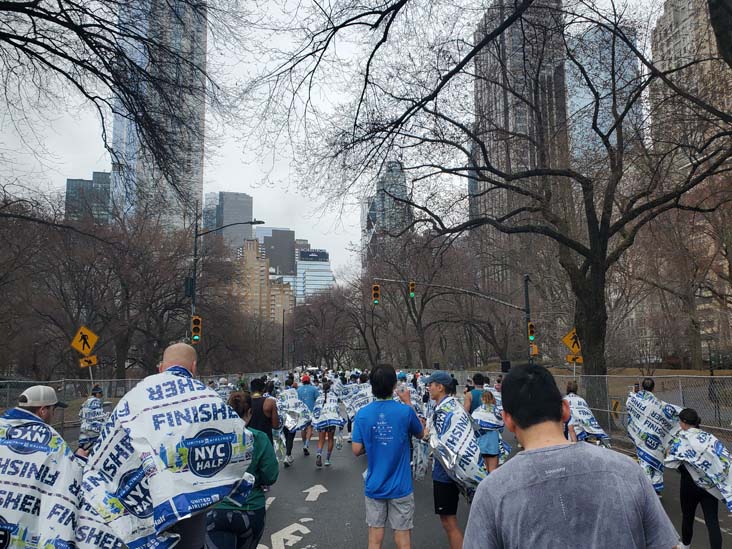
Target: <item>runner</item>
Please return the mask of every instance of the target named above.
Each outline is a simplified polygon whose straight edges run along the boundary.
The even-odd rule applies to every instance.
[[[250,393],[234,392],[230,395],[228,403],[244,421],[254,438],[254,446],[251,464],[247,471],[255,477],[256,481],[250,494],[242,504],[226,499],[207,514],[206,527],[206,549],[256,549],[264,532],[266,512],[264,486],[270,486],[277,481],[279,470],[278,463],[273,448],[265,433],[257,430],[248,425],[252,414],[252,399]]]
[[[337,427],[342,427],[345,423],[345,419],[340,416],[339,409],[339,403],[337,395],[331,391],[331,385],[329,381],[323,382],[323,392],[318,398],[313,411],[313,426],[318,433],[318,438],[316,462],[316,467],[322,467],[323,463],[322,456],[323,449],[327,439],[327,452],[325,462],[326,467],[331,465],[331,457],[335,442],[335,431]]]
[[[567,425],[567,433],[568,439],[574,442],[578,441],[597,442],[609,447],[609,438],[597,421],[586,401],[577,395],[578,387],[578,383],[574,380],[570,380],[567,384],[567,395],[564,399],[569,403],[571,415]]]
[[[468,414],[472,415],[474,411],[481,406],[484,389],[484,384],[490,384],[490,379],[486,379],[481,373],[476,373],[472,379],[474,385],[473,388],[466,392],[464,400],[464,409]]]
[[[308,374],[304,374],[301,379],[302,385],[297,388],[298,398],[305,403],[311,413],[314,411],[316,401],[320,393],[319,389],[313,385],[312,385],[310,376]],[[313,430],[312,424],[301,432],[303,444],[303,452],[305,456],[310,456],[309,445]]]
[[[481,455],[488,473],[492,472],[499,467],[499,457],[502,451],[502,440],[501,433],[504,427],[501,411],[498,407],[494,396],[492,392],[487,389],[482,392],[482,400],[481,405],[472,413],[473,424],[478,436],[478,444],[480,449]]]
[[[653,393],[655,386],[653,379],[645,378],[642,382],[642,390],[636,393],[630,393],[626,402],[626,408],[628,413],[627,426],[628,434],[635,445],[639,463],[660,497],[664,487],[663,476],[665,454],[675,433],[678,429],[678,415],[680,408],[661,401]]]
[[[393,401],[391,397],[397,383],[395,371],[391,366],[376,366],[371,375],[371,383],[376,400],[358,411],[354,420],[353,442],[352,451],[357,456],[367,454],[368,466],[365,480],[366,521],[369,528],[368,549],[381,549],[387,521],[393,531],[395,544],[400,549],[408,549],[410,545],[411,531],[413,527],[414,499],[410,465],[409,441],[411,436],[424,436],[424,425],[408,407]]]
[[[457,512],[460,494],[459,487],[446,471],[441,462],[436,455],[433,461],[433,494],[435,514],[439,516],[443,528],[447,536],[450,549],[461,549],[463,542],[463,533],[457,522]],[[430,433],[439,428],[435,425],[443,420],[446,414],[441,414],[439,408],[447,399],[454,398],[448,395],[454,391],[453,378],[445,372],[439,370],[434,372],[427,378],[426,383],[431,400],[437,404],[429,429]]]
[[[265,384],[264,380],[260,378],[255,378],[250,383],[252,403],[251,416],[249,424],[252,428],[260,431],[266,434],[269,440],[274,444],[273,429],[279,428],[279,419],[277,407],[277,403],[275,399],[264,396]]]
[[[701,505],[705,523],[708,531],[710,549],[718,549],[722,547],[722,537],[718,516],[718,500],[724,501],[728,511],[732,510],[732,486],[730,453],[720,441],[713,435],[700,429],[701,419],[695,409],[687,408],[679,413],[679,423],[681,430],[672,441],[665,462],[666,466],[678,469],[681,475],[680,492],[680,501],[682,512],[682,549],[689,549],[693,535],[696,508]]]
[[[527,548],[573,548],[673,549],[678,543],[678,537],[670,520],[643,473],[629,457],[591,445],[568,443],[563,434],[563,422],[569,417],[569,406],[563,399],[550,372],[541,365],[514,366],[503,380],[504,422],[526,449],[489,475],[479,486],[472,504],[465,535],[464,549]]]
[[[283,427],[283,431],[285,438],[285,453],[284,466],[289,467],[293,464],[294,460],[292,456],[292,451],[295,437],[297,432],[309,427],[311,422],[311,414],[306,405],[298,397],[297,391],[293,387],[295,381],[289,377],[285,382],[285,389],[280,395],[278,399],[278,411]]]
[[[104,412],[103,393],[101,386],[95,385],[91,391],[91,395],[84,403],[80,409],[79,413],[80,421],[79,447],[88,450],[93,446],[96,441],[109,414]]]
[[[234,389],[235,388],[231,385],[226,377],[221,377],[218,381],[218,386],[216,389],[217,394],[223,399],[221,400],[228,401],[229,396]]]

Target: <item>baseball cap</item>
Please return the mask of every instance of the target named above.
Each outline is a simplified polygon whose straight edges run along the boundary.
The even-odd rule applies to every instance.
[[[27,407],[56,406],[62,408],[68,408],[67,404],[59,401],[55,391],[52,387],[40,385],[36,385],[25,390],[20,396],[25,397],[26,401],[24,402],[19,401],[19,405],[22,407]]]
[[[310,376],[306,374],[302,376],[301,380],[303,383],[310,382]]]
[[[407,378],[407,374],[404,372],[399,372],[397,375],[397,379],[400,380],[406,380]]]
[[[99,385],[95,385],[91,390],[91,394],[99,393],[103,393],[103,390],[101,386]]]
[[[431,383],[438,383],[446,387],[451,386],[453,382],[453,378],[445,371],[435,371],[425,380],[425,384],[429,385]]]
[[[221,377],[218,382],[221,384],[226,384],[228,383],[228,379],[224,377]]]

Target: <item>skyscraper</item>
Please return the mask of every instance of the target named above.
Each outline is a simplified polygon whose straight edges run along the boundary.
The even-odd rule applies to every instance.
[[[65,204],[65,220],[70,221],[80,221],[86,219],[90,219],[99,224],[107,224],[110,220],[110,172],[93,172],[92,180],[76,179],[67,179],[66,183]]]
[[[306,298],[319,293],[327,291],[334,286],[335,280],[331,268],[328,251],[324,250],[303,250],[299,252],[296,264],[297,273],[296,284],[296,299],[298,303],[303,302]]]
[[[129,57],[139,67],[144,67],[150,81],[139,83],[147,90],[149,105],[168,104],[174,97],[175,107],[161,107],[162,114],[150,108],[148,126],[157,128],[156,134],[170,153],[164,170],[153,158],[150,142],[141,142],[140,133],[125,106],[118,102],[114,107],[112,146],[114,151],[112,174],[112,195],[114,208],[121,215],[129,215],[139,210],[146,215],[160,215],[164,225],[174,229],[190,226],[202,209],[203,171],[206,83],[202,73],[206,70],[207,22],[205,11],[187,2],[168,3],[149,0],[131,0],[122,4],[119,17],[123,24],[148,37],[149,42],[143,45],[131,39],[126,45]]]
[[[273,274],[290,276],[295,275],[296,271],[295,242],[295,235],[294,231],[273,229],[270,236],[264,236],[262,246],[265,256],[270,260],[270,268],[275,273]]]
[[[216,215],[219,196],[217,192],[205,193],[202,215],[202,221],[201,225],[203,230],[210,230],[216,228]]]
[[[380,241],[380,245],[388,245],[388,239],[399,235],[409,228],[414,220],[413,207],[404,201],[409,201],[410,196],[402,163],[396,160],[386,161],[384,168],[377,181],[375,194],[365,199],[362,203],[361,225],[362,241],[362,264],[365,265],[373,252],[372,248],[377,246],[376,240]]]
[[[475,109],[475,131],[481,143],[474,143],[471,163],[475,168],[469,182],[469,209],[471,216],[497,218],[526,206],[522,196],[487,181],[501,179],[492,172],[483,172],[482,167],[487,165],[500,172],[511,174],[539,167],[565,168],[569,166],[563,27],[560,20],[561,0],[538,0],[524,14],[521,22],[512,25],[475,57],[474,105]],[[521,287],[521,273],[516,264],[528,255],[528,238],[512,237],[486,225],[472,232],[478,254],[482,287],[511,299]],[[479,42],[515,9],[514,3],[507,0],[493,0],[475,31],[475,43]],[[512,221],[525,222],[526,216],[517,216]],[[519,185],[528,186],[532,182],[522,181]]]
[[[226,192],[220,192],[216,212],[216,226],[220,227],[228,224],[251,221],[253,220],[253,198],[249,195],[244,193]],[[236,225],[238,226],[228,227],[221,231],[225,243],[230,249],[235,250],[242,247],[245,240],[249,240],[253,239],[253,230],[252,225]]]

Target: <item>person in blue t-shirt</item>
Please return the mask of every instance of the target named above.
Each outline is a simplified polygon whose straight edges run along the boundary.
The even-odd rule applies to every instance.
[[[398,549],[409,548],[411,543],[411,531],[413,527],[414,501],[410,461],[410,436],[424,437],[425,432],[423,423],[419,420],[409,400],[409,392],[404,392],[406,400],[399,402],[392,399],[397,382],[396,372],[391,365],[379,365],[371,371],[370,382],[376,400],[359,410],[354,419],[352,437],[352,451],[357,456],[367,454],[368,466],[365,483],[366,521],[369,528],[368,548],[382,547],[387,519],[394,533],[394,541]]]
[[[297,389],[298,397],[307,406],[311,413],[313,412],[317,398],[320,394],[320,390],[311,383],[310,375],[304,374],[301,379],[302,383]],[[312,425],[308,425],[305,429],[302,430],[303,450],[305,456],[309,456],[309,444],[313,431]]]

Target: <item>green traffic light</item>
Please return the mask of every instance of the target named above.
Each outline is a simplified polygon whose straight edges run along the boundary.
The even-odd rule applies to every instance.
[[[195,341],[199,341],[200,340],[200,336],[199,335],[195,335],[191,338]]]
[[[379,304],[379,300],[378,299],[374,299],[373,303],[375,304]]]
[[[410,292],[409,297],[410,295],[410,298],[414,299],[416,294],[414,293],[416,292]]]
[[[529,335],[529,339],[530,341],[534,341],[535,340],[535,336],[533,335]]]

